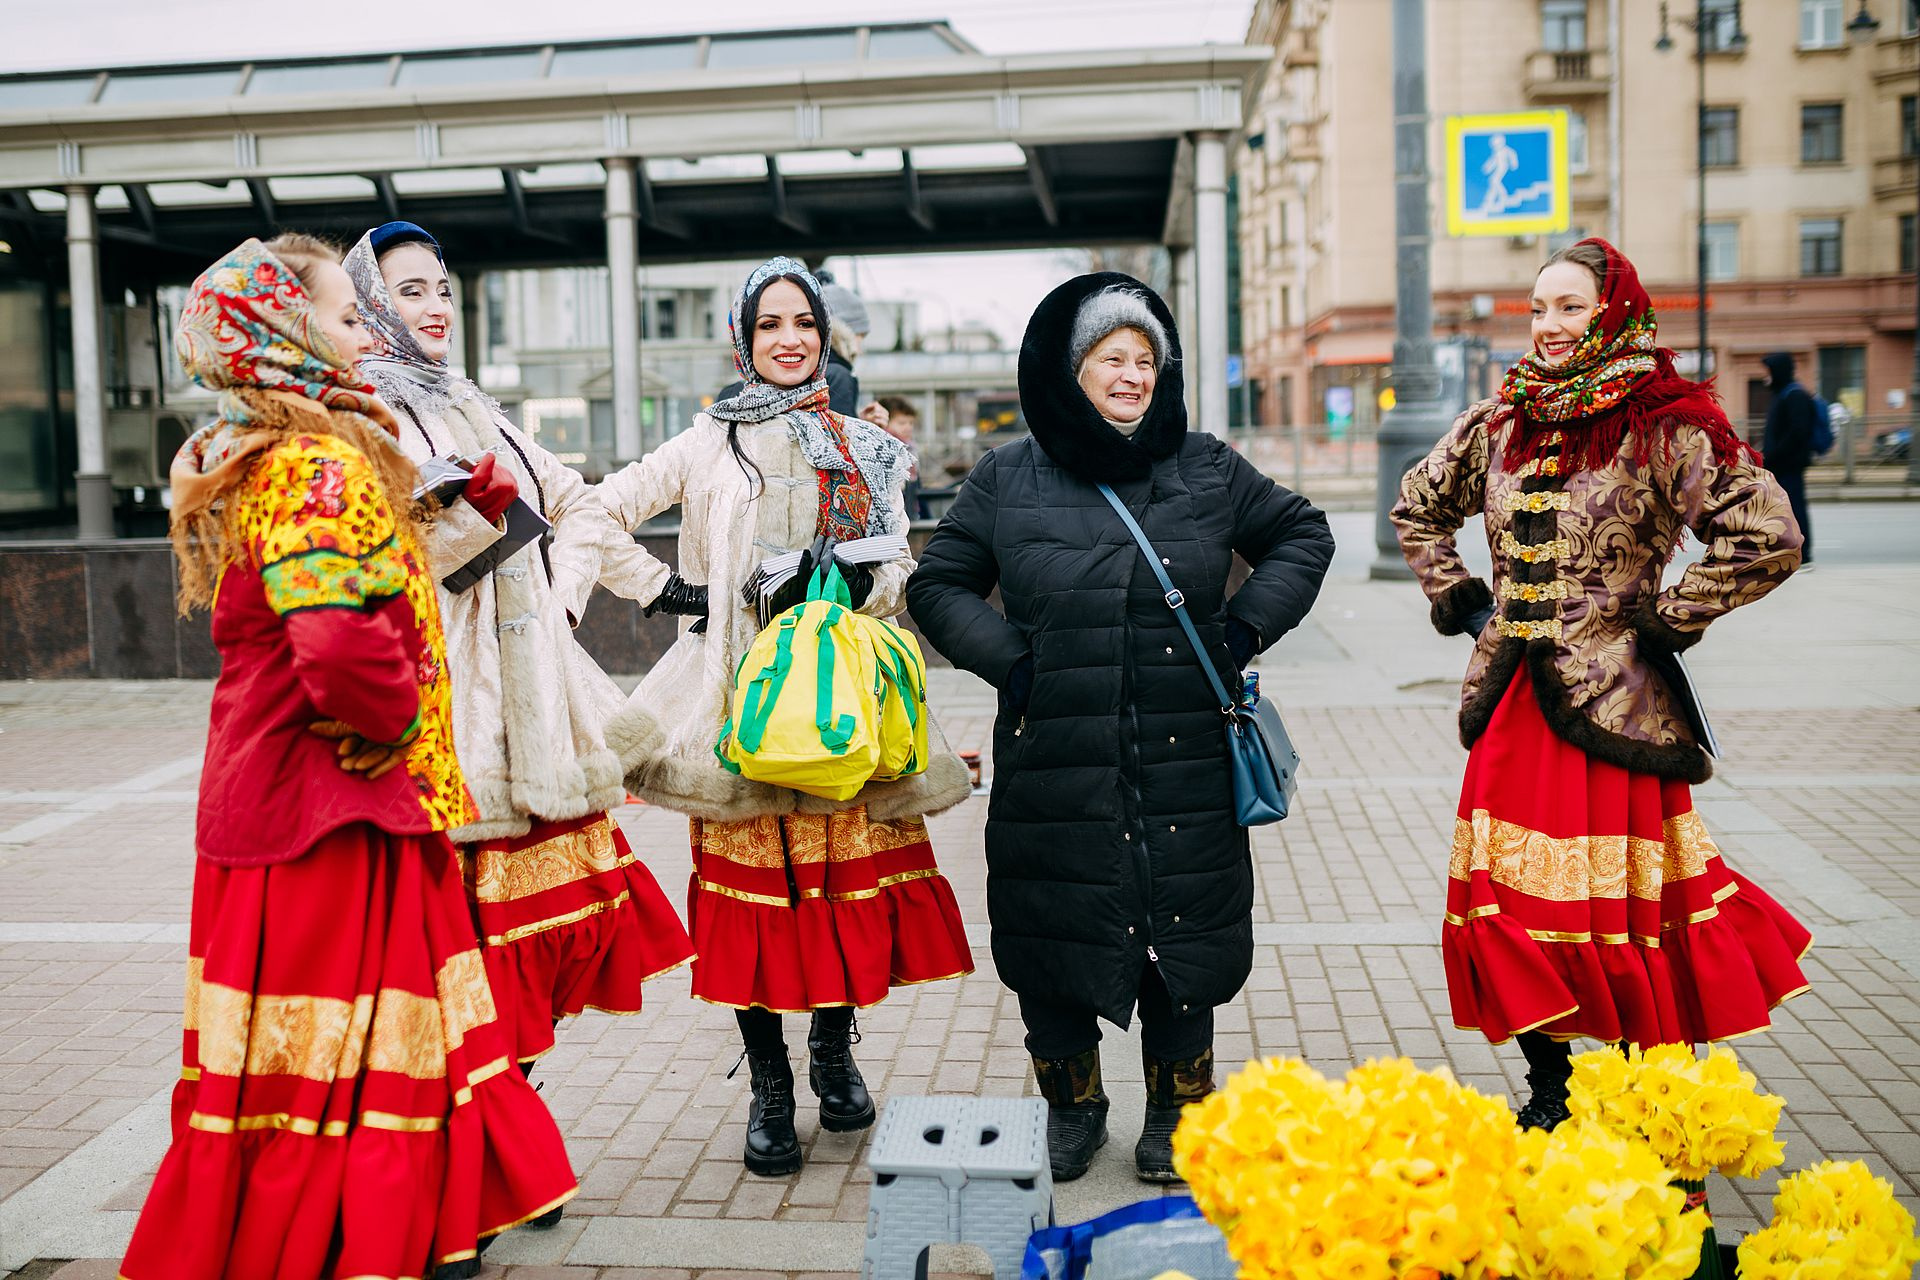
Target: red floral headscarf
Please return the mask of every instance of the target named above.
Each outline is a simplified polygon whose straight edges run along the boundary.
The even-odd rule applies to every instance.
[[[1510,368],[1498,395],[1515,416],[1517,429],[1509,435],[1504,463],[1512,470],[1541,455],[1561,432],[1568,470],[1597,470],[1610,464],[1630,436],[1636,443],[1636,456],[1645,460],[1653,447],[1668,449],[1673,427],[1692,424],[1709,434],[1716,458],[1726,464],[1748,449],[1727,417],[1710,382],[1689,381],[1674,370],[1673,351],[1658,345],[1655,310],[1633,264],[1605,240],[1595,237],[1581,242],[1603,250],[1607,272],[1588,329],[1565,361],[1554,366],[1532,351]]]

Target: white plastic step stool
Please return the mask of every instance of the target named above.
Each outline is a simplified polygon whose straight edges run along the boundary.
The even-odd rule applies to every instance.
[[[992,1263],[996,1280],[1017,1280],[1031,1232],[1053,1224],[1052,1183],[1046,1143],[1047,1104],[1040,1098],[894,1097],[886,1103],[869,1150],[868,1163],[872,1175],[862,1280],[923,1280],[930,1244],[961,1243],[982,1249]]]

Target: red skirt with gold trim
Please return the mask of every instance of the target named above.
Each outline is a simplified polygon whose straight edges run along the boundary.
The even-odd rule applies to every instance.
[[[191,917],[182,1078],[174,1097],[173,1139],[159,1169],[120,1271],[127,1280],[226,1280],[233,1277],[422,1277],[439,1264],[474,1256],[478,1241],[539,1215],[570,1198],[577,1188],[560,1135],[546,1108],[512,1065],[506,1028],[499,1022],[473,932],[453,846],[441,835],[399,838],[358,823],[332,832],[297,860],[255,868],[197,864]]]
[[[872,823],[861,806],[824,815],[797,813],[724,823],[690,819],[693,865],[688,915],[697,952],[691,983],[697,998],[732,1007],[794,1012],[832,1006],[865,1007],[882,1001],[891,987],[961,976],[973,970],[971,950],[951,887],[938,870],[926,826],[922,819]]]
[[[1497,1043],[1526,1030],[1643,1044],[1716,1041],[1766,1029],[1773,1006],[1808,989],[1798,962],[1811,944],[1811,934],[1767,894],[1727,867],[1693,807],[1688,785],[1595,760],[1551,733],[1524,668],[1506,691],[1467,765],[1452,847],[1443,951],[1454,1020]]]
[[[637,861],[612,815],[600,813],[555,823],[536,819],[525,836],[468,845],[462,852],[488,973],[503,1022],[512,1029],[515,1057],[523,1063],[538,1058],[554,1046],[554,1022],[589,1009],[622,1015],[640,1012],[643,982],[688,962],[694,953],[687,931],[649,869]]]

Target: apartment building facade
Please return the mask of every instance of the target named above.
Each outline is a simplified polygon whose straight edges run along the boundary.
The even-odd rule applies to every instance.
[[[1470,395],[1527,348],[1527,294],[1538,265],[1559,244],[1586,234],[1606,234],[1634,259],[1657,302],[1663,342],[1681,351],[1683,372],[1698,371],[1696,120],[1705,134],[1709,348],[1706,362],[1735,418],[1765,411],[1761,354],[1783,349],[1799,355],[1805,380],[1856,415],[1905,411],[1915,331],[1916,91],[1920,91],[1920,0],[1674,0],[1670,8],[1647,0],[1429,0],[1427,24],[1436,334]],[[1394,284],[1391,0],[1257,0],[1248,39],[1277,50],[1259,109],[1237,158],[1243,348],[1260,424],[1351,420],[1363,431],[1390,401]],[[1439,139],[1444,115],[1545,108],[1569,111],[1573,230],[1565,237],[1451,239],[1442,234]],[[1704,43],[1705,111],[1696,90],[1695,24]],[[1859,13],[1879,23],[1863,40]]]

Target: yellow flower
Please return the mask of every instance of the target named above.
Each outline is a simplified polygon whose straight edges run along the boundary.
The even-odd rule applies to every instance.
[[[1775,1215],[1769,1226],[1744,1238],[1739,1246],[1740,1272],[1744,1280],[1776,1276],[1794,1280],[1902,1280],[1920,1258],[1920,1239],[1916,1239],[1914,1217],[1895,1199],[1891,1186],[1856,1160],[1848,1163],[1820,1162],[1783,1180],[1774,1199]]]

